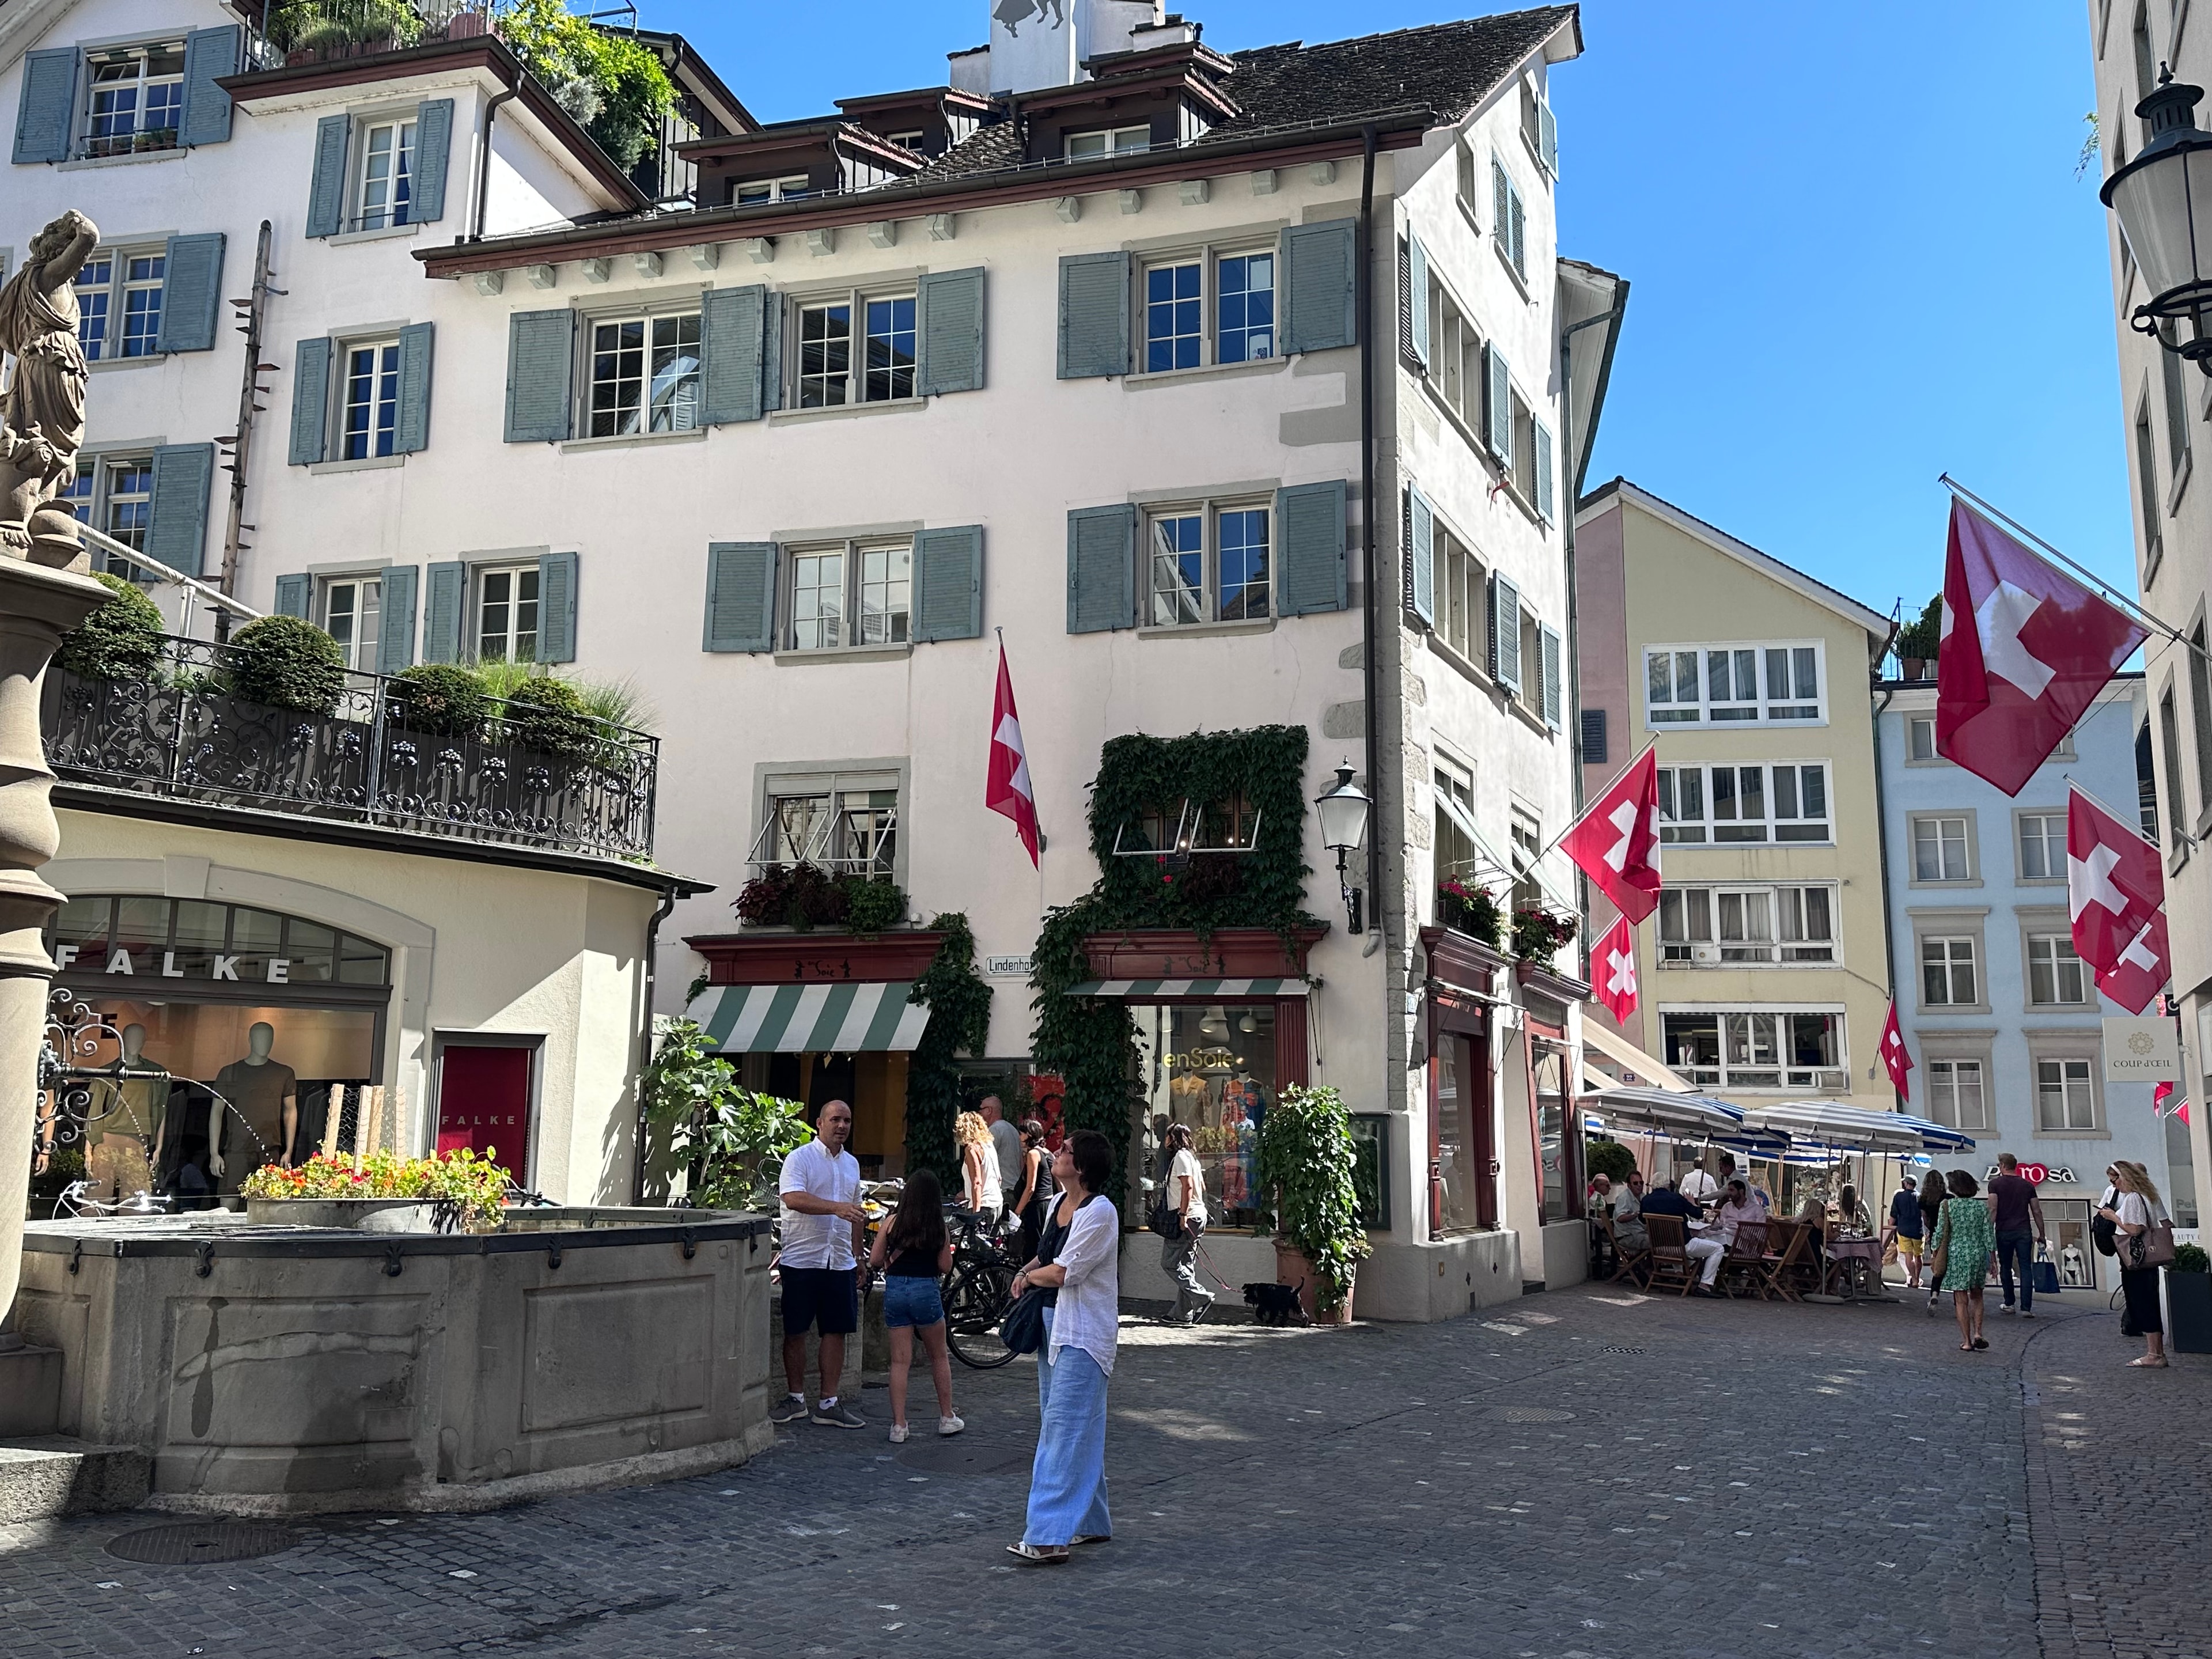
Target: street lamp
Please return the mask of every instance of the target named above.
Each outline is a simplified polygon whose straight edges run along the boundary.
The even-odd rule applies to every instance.
[[[2203,88],[2172,82],[2170,70],[2162,70],[2160,85],[2137,105],[2136,113],[2148,123],[2149,134],[2142,151],[2104,183],[2100,198],[2117,216],[2125,245],[2144,278],[2148,296],[2130,319],[2136,331],[2156,335],[2164,345],[2212,376],[2212,334],[2208,334],[2208,313],[2212,313],[2212,136],[2195,126],[2192,112],[2203,95]],[[2189,338],[2180,337],[2183,319],[2190,325]]]
[[[1339,764],[1336,786],[1316,799],[1324,848],[1337,853],[1340,889],[1347,913],[1347,932],[1355,934],[1364,932],[1360,894],[1349,886],[1346,855],[1363,844],[1372,801],[1353,782],[1353,770],[1348,763]]]

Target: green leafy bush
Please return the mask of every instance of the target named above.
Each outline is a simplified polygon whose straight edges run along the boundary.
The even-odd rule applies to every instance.
[[[94,577],[113,596],[91,613],[83,623],[64,636],[54,659],[65,670],[88,678],[106,680],[131,680],[149,678],[163,654],[164,617],[154,602],[137,585],[107,572],[96,572]]]
[[[584,757],[594,752],[600,738],[597,722],[590,716],[575,687],[562,680],[542,675],[527,678],[507,692],[503,722],[509,738],[527,748],[569,759]]]
[[[1934,662],[1938,655],[1941,635],[1942,597],[1939,593],[1931,599],[1917,618],[1899,628],[1893,649],[1899,659]]]
[[[763,1209],[773,1202],[781,1159],[811,1138],[803,1103],[750,1091],[738,1085],[732,1064],[713,1051],[702,1028],[687,1018],[668,1023],[643,1080],[647,1120],[667,1136],[670,1147],[690,1167],[690,1197],[699,1208]]]
[[[2202,1273],[2212,1269],[2212,1260],[2203,1247],[2191,1243],[2177,1245],[2172,1271]]]
[[[975,939],[963,913],[941,913],[933,917],[928,928],[943,935],[930,966],[915,983],[909,1000],[928,1006],[930,1017],[908,1064],[906,1095],[906,1168],[930,1168],[951,1191],[960,1167],[953,1132],[955,1119],[966,1103],[958,1053],[981,1055],[987,1048],[993,991],[975,969]]]
[[[404,48],[420,44],[426,32],[422,18],[404,0],[279,0],[269,9],[266,29],[270,40],[284,52],[375,44]]]
[[[1607,1139],[1590,1139],[1585,1145],[1585,1174],[1588,1178],[1603,1173],[1615,1182],[1623,1182],[1638,1168],[1633,1153],[1620,1143]]]
[[[1261,1193],[1273,1204],[1279,1237],[1309,1260],[1319,1278],[1315,1299],[1316,1312],[1334,1310],[1349,1296],[1358,1263],[1371,1249],[1361,1223],[1354,1174],[1358,1157],[1348,1111],[1334,1087],[1287,1086],[1262,1120],[1258,1139]]]
[[[527,69],[582,126],[621,171],[630,172],[658,133],[661,119],[673,105],[674,88],[657,53],[629,35],[603,29],[567,9],[562,0],[507,0],[498,14],[497,30]]]
[[[466,668],[451,665],[425,664],[409,668],[394,678],[390,687],[393,719],[405,729],[435,736],[469,738],[481,735],[495,707],[478,677]]]
[[[850,931],[864,938],[871,938],[904,921],[908,901],[902,890],[890,879],[847,876],[842,883],[846,898],[846,926]]]
[[[299,618],[269,615],[249,623],[232,639],[226,661],[230,691],[243,700],[270,707],[324,715],[335,712],[345,687],[345,660],[343,647],[326,632]]]
[[[1514,956],[1542,970],[1553,969],[1556,951],[1574,939],[1579,925],[1575,918],[1558,915],[1537,907],[1524,907],[1513,912],[1511,940]]]

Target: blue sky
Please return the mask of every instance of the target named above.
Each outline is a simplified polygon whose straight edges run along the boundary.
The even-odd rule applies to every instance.
[[[1947,471],[2093,568],[2128,583],[2132,552],[2103,209],[2075,166],[2094,100],[2087,7],[2075,0],[1862,0],[1825,7],[1747,0],[1587,0],[1583,58],[1555,72],[1553,100],[1561,126],[1563,250],[1632,278],[1631,310],[1590,481],[1620,473],[1886,612],[1901,594],[1917,606],[1940,585]],[[820,113],[838,96],[943,82],[945,52],[986,38],[989,0],[646,1],[645,23],[690,36],[762,119]],[[1298,38],[1319,40],[1472,15],[1477,8],[1421,0],[1177,0],[1222,51]]]

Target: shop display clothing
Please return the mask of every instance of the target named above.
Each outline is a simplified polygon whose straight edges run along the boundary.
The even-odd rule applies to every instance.
[[[155,1157],[171,1080],[164,1069],[142,1059],[133,1065],[125,1060],[106,1069],[109,1074],[92,1082],[86,1172],[96,1196],[120,1200],[155,1189]]]
[[[204,1085],[182,1079],[172,1085],[165,1105],[165,1124],[156,1190],[173,1196],[180,1211],[215,1208],[218,1182],[212,1171],[211,1155],[222,1148],[210,1142],[210,1130],[228,1139],[228,1124],[216,1126],[216,1097]]]
[[[283,1105],[287,1097],[296,1100],[297,1079],[293,1068],[272,1059],[258,1065],[241,1060],[223,1066],[214,1081],[214,1087],[234,1109],[245,1133],[226,1139],[224,1188],[233,1191],[257,1168],[266,1163],[283,1163],[288,1153],[283,1123]]]

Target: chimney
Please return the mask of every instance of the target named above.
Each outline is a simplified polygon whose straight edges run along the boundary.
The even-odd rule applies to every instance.
[[[1130,50],[1134,32],[1159,27],[1165,19],[1164,0],[987,0],[990,14],[988,78],[992,93],[1018,92],[1069,85],[1087,76],[1079,66],[1088,58]]]

